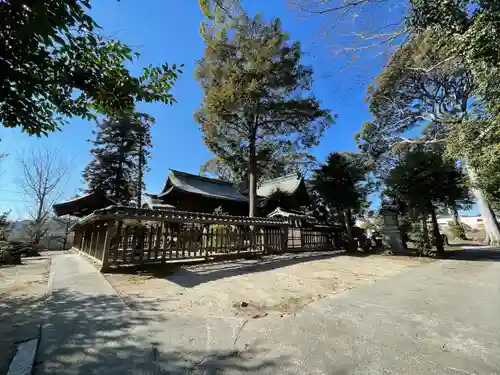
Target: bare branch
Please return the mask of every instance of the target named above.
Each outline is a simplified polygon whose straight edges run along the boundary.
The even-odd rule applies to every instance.
[[[59,152],[55,150],[51,151],[44,149],[36,149],[21,154],[17,154],[17,160],[20,171],[19,176],[14,182],[23,193],[28,212],[32,219],[34,228],[33,242],[38,243],[43,235],[45,222],[49,219],[53,204],[62,196],[68,173],[68,164],[59,156]]]
[[[438,68],[453,59],[457,58],[456,54],[442,60],[431,67],[426,69],[427,68],[411,67],[404,67],[407,69],[415,71],[419,71],[423,72],[427,74]]]
[[[364,5],[368,3],[382,3],[388,0],[354,0],[352,1],[346,1],[342,4],[334,6],[323,8],[319,4],[315,3],[312,7],[320,8],[317,10],[312,9],[314,8],[304,6],[302,1],[289,1],[292,5],[296,6],[303,11],[312,14],[324,15],[330,13],[347,10],[347,12],[351,11],[353,8]],[[329,3],[332,1],[321,1],[322,4]]]
[[[431,140],[415,139],[408,139],[404,137],[399,137],[402,139],[394,143],[395,145],[400,144],[414,144],[419,145],[434,144],[445,143],[447,139],[436,139],[436,138]]]

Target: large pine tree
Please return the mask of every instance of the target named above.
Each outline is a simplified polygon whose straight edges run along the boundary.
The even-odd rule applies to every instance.
[[[94,132],[96,138],[91,142],[93,146],[91,152],[93,159],[83,171],[83,177],[88,186],[86,192],[88,193],[98,188],[118,203],[126,205],[130,204],[131,200],[141,196],[144,187],[143,176],[147,168],[147,161],[150,156],[148,149],[151,145],[150,127],[153,122],[152,118],[144,114],[135,114],[102,121]]]
[[[263,171],[258,165],[278,165],[284,157],[298,154],[317,144],[324,131],[332,122],[330,111],[321,108],[319,101],[310,93],[312,82],[312,70],[300,63],[301,55],[300,44],[289,42],[287,34],[282,31],[280,19],[275,19],[268,23],[264,22],[261,16],[251,18],[245,15],[235,14],[238,19],[227,19],[225,27],[204,27],[203,34],[206,45],[203,58],[199,62],[197,76],[204,91],[204,100],[195,117],[204,133],[204,140],[209,149],[230,168],[238,167],[235,172],[245,171],[249,181],[250,217],[255,215],[255,196],[257,181]]]

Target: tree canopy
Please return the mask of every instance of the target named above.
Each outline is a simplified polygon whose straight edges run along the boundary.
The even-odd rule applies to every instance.
[[[137,101],[171,103],[176,101],[169,92],[181,70],[181,66],[163,64],[157,67],[149,66],[138,77],[131,74],[126,65],[139,57],[139,53],[119,41],[104,36],[99,26],[89,14],[91,7],[91,0],[49,0],[45,1],[8,0],[0,2],[0,16],[2,27],[0,31],[0,49],[2,53],[0,60],[0,121],[5,128],[20,127],[25,133],[40,135],[59,129],[64,123],[66,117],[78,116],[93,119],[97,113],[113,116],[133,110]]]
[[[99,189],[117,203],[127,205],[142,191],[143,183],[140,173],[145,171],[147,167],[146,163],[149,156],[148,148],[151,147],[150,127],[154,120],[147,115],[137,113],[133,115],[128,114],[102,121],[94,132],[95,140],[90,141],[92,145],[91,153],[94,158],[83,171],[83,177],[88,186],[86,190],[87,193]]]
[[[389,189],[399,198],[404,201],[426,221],[428,216],[431,215],[437,249],[443,251],[436,217],[436,211],[439,206],[455,207],[455,205],[470,204],[470,198],[466,176],[458,168],[455,162],[444,158],[437,152],[421,148],[403,153],[395,168],[391,170],[385,182]]]
[[[296,155],[318,144],[323,132],[334,121],[330,111],[322,108],[319,101],[310,93],[312,81],[312,69],[300,64],[301,52],[299,42],[290,43],[287,35],[283,32],[279,18],[266,23],[260,14],[253,18],[241,14],[236,22],[230,24],[230,29],[219,31],[207,27],[203,35],[206,45],[203,57],[198,63],[197,76],[204,91],[203,103],[196,113],[196,118],[204,135],[204,142],[213,153],[236,173],[240,173],[236,166],[246,166],[245,171],[249,175],[250,197],[250,216],[254,215],[256,186],[259,176],[263,174],[258,162],[275,165],[286,156]]]
[[[371,170],[370,164],[363,154],[355,153],[331,153],[320,167],[314,171],[311,182],[316,199],[320,203],[319,207],[321,216],[328,215],[343,216],[348,233],[352,241],[352,234],[353,216],[362,212],[368,205],[367,197],[370,192],[370,184],[369,177]]]

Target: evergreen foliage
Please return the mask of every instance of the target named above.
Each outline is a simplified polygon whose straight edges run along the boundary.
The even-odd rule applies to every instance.
[[[93,131],[95,138],[92,142],[91,152],[93,159],[83,171],[83,177],[88,186],[86,190],[87,193],[99,189],[116,202],[120,204],[129,205],[132,199],[139,195],[144,187],[144,183],[140,175],[141,167],[143,172],[147,170],[147,161],[150,157],[149,149],[152,145],[150,127],[154,123],[152,118],[145,114],[134,114],[134,116],[124,115],[120,117],[105,120],[98,124],[97,130]]]
[[[203,57],[198,63],[197,76],[204,91],[204,100],[195,117],[203,132],[205,145],[237,175],[244,171],[248,176],[250,191],[250,217],[255,214],[255,193],[258,179],[265,174],[259,165],[276,166],[284,156],[297,154],[317,145],[324,131],[334,120],[329,110],[322,109],[320,104],[310,92],[312,81],[312,70],[300,64],[301,52],[299,42],[290,43],[287,35],[283,32],[279,18],[266,23],[260,14],[253,18],[239,14],[237,21],[229,23],[227,29],[204,28],[203,35],[206,44]]]

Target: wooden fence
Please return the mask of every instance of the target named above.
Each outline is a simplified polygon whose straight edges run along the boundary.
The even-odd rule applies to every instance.
[[[73,229],[75,233],[74,248],[82,254],[87,255],[102,265],[103,270],[116,266],[167,263],[190,260],[214,260],[224,258],[234,258],[302,250],[325,250],[333,248],[332,236],[328,231],[303,228],[290,228],[290,224],[285,221],[276,219],[240,217],[176,211],[162,211],[112,206],[98,211],[82,219]]]

